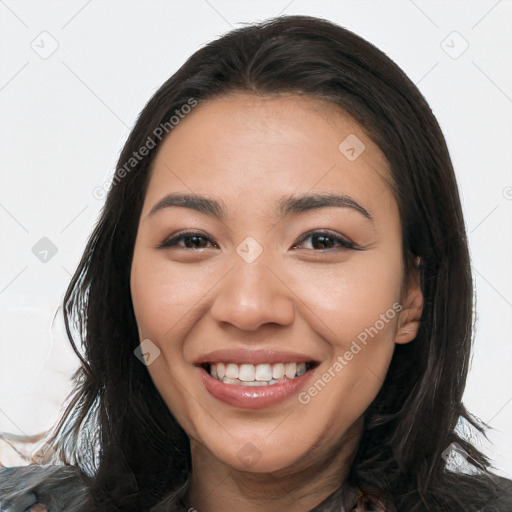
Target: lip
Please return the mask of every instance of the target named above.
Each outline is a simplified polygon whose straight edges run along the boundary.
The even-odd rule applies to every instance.
[[[245,409],[259,409],[279,403],[296,394],[304,387],[314,373],[315,368],[319,365],[319,361],[312,356],[291,351],[277,351],[273,349],[247,349],[231,348],[216,350],[203,355],[194,361],[195,368],[207,392],[215,398],[232,406]],[[312,368],[302,375],[276,384],[265,386],[248,386],[224,383],[211,376],[206,365],[220,362],[240,364],[266,364],[287,363],[312,363]]]
[[[320,363],[314,357],[304,354],[300,354],[290,351],[278,351],[270,349],[260,349],[256,350],[244,349],[221,349],[213,351],[202,356],[192,363],[197,366],[209,363],[217,363],[219,362],[241,364],[269,364],[293,362],[297,363],[308,362],[316,364]]]
[[[232,406],[245,409],[258,409],[271,406],[277,404],[298,393],[307,383],[314,373],[315,367],[309,370],[301,376],[272,385],[264,386],[248,386],[224,383],[211,376],[204,367],[198,366],[196,370],[207,392],[215,398]]]

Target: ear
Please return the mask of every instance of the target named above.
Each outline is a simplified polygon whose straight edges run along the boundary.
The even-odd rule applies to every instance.
[[[403,291],[402,304],[403,308],[399,316],[397,330],[395,337],[395,343],[404,344],[413,340],[417,335],[419,329],[424,300],[421,288],[421,275],[420,266],[421,260],[418,256],[414,261],[408,277],[407,288]]]

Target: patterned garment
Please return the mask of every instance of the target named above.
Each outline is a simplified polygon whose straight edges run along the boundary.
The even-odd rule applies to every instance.
[[[0,468],[0,512],[78,512],[88,497],[86,486],[81,478],[79,469],[73,466],[47,466],[31,465],[11,468]],[[377,499],[367,496],[358,498],[359,494],[357,490],[345,484],[310,512],[387,512]],[[165,499],[150,510],[156,512],[163,510],[170,512],[186,512],[191,509],[181,501],[186,489],[185,485],[180,491],[173,496]],[[350,509],[348,504],[357,501],[357,505]]]
[[[0,512],[71,512],[78,511],[87,493],[87,489],[81,478],[78,468],[70,466],[48,466],[31,465],[22,467],[0,468]]]

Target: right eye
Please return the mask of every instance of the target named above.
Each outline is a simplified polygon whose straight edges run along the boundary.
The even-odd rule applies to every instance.
[[[204,245],[210,243],[214,246],[217,247],[215,243],[211,241],[211,239],[200,232],[194,231],[184,231],[186,232],[181,232],[168,238],[156,247],[160,249],[178,246],[179,242],[183,241],[185,247],[181,247],[186,250],[195,251],[207,248],[209,248]]]

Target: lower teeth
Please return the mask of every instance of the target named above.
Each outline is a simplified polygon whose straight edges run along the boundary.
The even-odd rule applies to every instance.
[[[216,379],[227,384],[231,384],[247,386],[262,386],[273,385],[279,383],[285,382],[287,380],[293,380],[291,379],[282,379],[280,380],[272,379],[269,381],[241,381],[238,379],[232,379],[224,376],[222,380]]]

